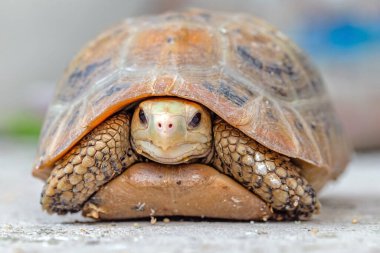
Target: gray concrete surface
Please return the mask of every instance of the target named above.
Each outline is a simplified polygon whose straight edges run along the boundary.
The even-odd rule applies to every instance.
[[[315,252],[380,252],[380,153],[356,155],[347,172],[337,183],[329,185],[321,195],[322,213],[310,222],[288,222],[280,223],[270,222],[264,223],[205,221],[172,221],[168,223],[159,221],[153,226],[149,221],[113,222],[96,223],[82,218],[78,215],[64,216],[50,216],[41,211],[39,204],[39,194],[43,183],[31,177],[30,170],[34,153],[35,144],[21,143],[16,144],[0,140],[0,252],[57,252],[92,252],[166,252]]]

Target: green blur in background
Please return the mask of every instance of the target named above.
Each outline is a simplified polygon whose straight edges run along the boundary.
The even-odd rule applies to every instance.
[[[11,116],[3,121],[0,127],[0,136],[6,136],[10,138],[19,139],[28,139],[32,140],[37,141],[39,136],[42,125],[42,120],[39,116],[29,112],[16,112]]]

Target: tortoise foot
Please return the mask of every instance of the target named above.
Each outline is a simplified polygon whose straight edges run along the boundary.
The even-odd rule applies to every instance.
[[[121,113],[112,117],[105,121],[79,142],[70,152],[57,162],[52,172],[45,185],[41,195],[41,201],[42,207],[50,213],[64,214],[68,212],[77,212],[81,210],[84,202],[105,183],[121,173],[124,169],[135,161],[136,157],[131,150],[129,142],[129,116]]]
[[[274,213],[273,219],[278,220],[291,220],[300,219],[305,220],[310,219],[313,214],[318,212],[320,205],[317,199],[315,191],[305,178],[300,175],[300,169],[292,163],[290,159],[271,150],[258,143],[230,125],[217,118],[214,128],[215,145],[216,153],[214,162],[214,166],[224,173],[230,176],[264,200],[273,209]]]

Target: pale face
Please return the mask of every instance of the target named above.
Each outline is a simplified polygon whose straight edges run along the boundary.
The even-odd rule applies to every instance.
[[[136,108],[133,115],[131,126],[131,143],[136,152],[154,161],[165,164],[177,164],[187,162],[195,158],[205,157],[211,152],[212,130],[210,114],[207,109],[196,103],[177,98],[161,98],[154,98],[141,102]]]

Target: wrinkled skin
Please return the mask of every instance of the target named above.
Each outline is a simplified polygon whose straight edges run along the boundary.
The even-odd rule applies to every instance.
[[[213,117],[207,109],[196,103],[176,98],[154,98],[143,101],[135,107],[132,117],[130,112],[121,112],[109,118],[95,129],[57,163],[44,188],[41,201],[43,208],[50,212],[62,213],[79,211],[88,198],[102,186],[117,176],[123,171],[136,162],[150,160],[164,164],[175,164],[199,162],[208,164],[223,173],[228,175],[262,199],[272,208],[274,213],[273,218],[278,220],[309,219],[319,208],[319,203],[316,197],[315,192],[306,179],[300,175],[300,169],[290,159],[263,146],[217,117]]]

